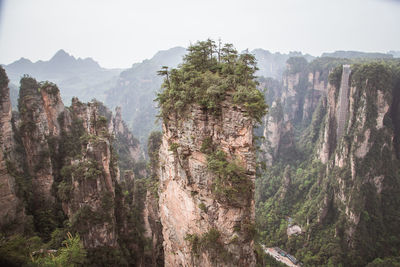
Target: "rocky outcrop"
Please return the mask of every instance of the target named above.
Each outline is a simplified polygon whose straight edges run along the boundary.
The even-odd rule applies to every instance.
[[[114,210],[115,188],[117,169],[116,163],[112,156],[111,137],[107,129],[107,123],[106,119],[98,114],[98,106],[96,102],[85,104],[81,103],[78,99],[74,98],[70,110],[65,112],[62,127],[66,134],[70,133],[72,122],[75,122],[75,128],[79,122],[85,131],[81,138],[87,139],[82,142],[81,154],[73,159],[63,167],[63,183],[59,185],[58,190],[63,200],[63,210],[70,219],[73,228],[77,229],[81,234],[85,248],[93,248],[105,246],[110,247],[116,247],[117,243],[116,224]]]
[[[340,87],[339,94],[337,113],[336,118],[337,116],[337,135],[336,135],[338,140],[342,137],[344,130],[345,124],[347,120],[348,107],[349,103],[348,99],[350,98],[348,97],[349,91],[349,79],[351,71],[350,69],[350,65],[343,65],[342,76]]]
[[[140,158],[144,158],[143,152],[138,141],[129,130],[125,123],[122,119],[121,107],[116,107],[115,111],[115,115],[113,119],[113,123],[114,127],[113,132],[117,139],[122,139],[127,141],[125,141],[127,148],[128,148],[130,157],[137,162]]]
[[[260,183],[261,187],[257,193],[261,200],[258,204],[261,215],[257,218],[262,226],[261,231],[272,229],[271,234],[267,233],[265,238],[266,242],[270,239],[285,243],[286,249],[290,250],[308,266],[324,266],[330,264],[352,266],[364,266],[378,258],[388,257],[397,257],[397,252],[388,252],[387,247],[396,248],[400,246],[390,238],[400,234],[398,227],[400,217],[398,207],[400,191],[398,146],[399,126],[399,61],[356,63],[349,65],[350,61],[331,59],[310,64],[313,74],[308,74],[308,86],[312,85],[317,93],[321,93],[310,124],[305,119],[303,108],[303,122],[291,119],[296,130],[292,149],[278,154],[279,161],[273,162]],[[306,225],[300,237],[291,236],[287,241],[280,236],[279,222],[287,219],[287,216],[294,217],[298,225]],[[282,101],[284,118],[293,118],[293,110],[284,108],[287,100]],[[294,179],[289,180],[286,171],[280,167],[289,164]],[[263,193],[276,185],[276,179],[280,180],[278,188],[268,195]],[[279,131],[276,126],[270,137],[276,136]],[[267,140],[277,140],[278,145],[283,141],[281,137]],[[303,242],[298,246],[294,244],[293,239]],[[328,244],[329,249],[323,249],[321,244]],[[304,107],[309,102],[305,94]],[[287,191],[288,185],[297,190]],[[289,211],[282,214],[282,206]],[[309,253],[315,255],[314,259],[309,258]],[[269,116],[273,114],[273,107]],[[295,155],[292,151],[300,153]]]
[[[283,121],[283,112],[282,107],[280,101],[276,102],[273,102],[270,111],[269,115],[264,117],[265,125],[263,135],[267,141],[262,144],[262,148],[265,153],[263,153],[264,158],[268,165],[272,164],[273,160],[277,155],[279,150],[280,140],[282,135],[283,125],[282,127]]]
[[[229,95],[221,105],[222,110],[220,116],[215,116],[196,105],[191,106],[187,112],[188,118],[180,118],[172,116],[163,124],[163,136],[160,151],[160,163],[159,176],[160,180],[159,201],[161,220],[163,227],[165,266],[255,266],[255,257],[253,251],[252,233],[254,218],[254,199],[253,195],[255,174],[255,154],[253,146],[253,122],[240,107],[233,105]],[[218,164],[228,164],[236,182],[223,182],[223,173],[216,171]]]
[[[337,125],[336,111],[337,109],[337,97],[339,89],[333,85],[329,85],[329,90],[327,98],[327,114],[325,123],[325,127],[323,130],[323,140],[319,149],[318,156],[322,163],[327,163],[332,154],[336,147]]]
[[[383,202],[385,198],[383,194],[389,194],[395,188],[389,188],[389,183],[393,186],[400,182],[392,178],[397,169],[392,167],[395,161],[394,132],[392,128],[383,125],[393,119],[390,115],[391,106],[396,103],[392,101],[392,91],[389,70],[381,64],[374,65],[356,66],[350,77],[351,81],[349,85],[350,66],[344,64],[341,76],[340,88],[331,85],[328,97],[328,115],[325,123],[324,136],[319,156],[323,163],[328,163],[327,176],[333,175],[338,187],[334,189],[334,193],[323,202],[321,206],[328,207],[334,201],[346,217],[348,224],[346,234],[350,247],[361,249],[365,244],[359,243],[356,236],[365,234],[362,226],[370,217],[365,217],[365,212],[371,216],[379,217],[384,212],[392,212]],[[388,81],[381,82],[378,88],[377,78],[372,73],[378,71],[384,76],[388,77]],[[382,208],[378,210],[371,207],[371,203]],[[343,175],[347,170],[348,176]],[[348,97],[346,96],[349,87]],[[327,207],[320,210],[327,210]]]
[[[3,68],[0,66],[0,229],[8,225],[14,224],[17,219],[21,222],[24,214],[24,209],[20,200],[17,196],[17,191],[15,178],[12,172],[11,160],[13,151],[14,143],[11,120],[12,116],[10,93],[8,85],[9,80]]]
[[[283,110],[281,102],[278,100],[277,102],[273,102],[268,115],[264,119],[265,123],[263,135],[266,141],[262,143],[261,148],[263,152],[261,156],[269,167],[279,156],[284,150],[290,149],[293,145],[292,133],[293,129],[292,123],[289,121],[284,121]]]
[[[0,123],[0,209],[0,228],[10,234],[15,232],[34,231],[46,242],[52,239],[54,231],[58,233],[69,231],[78,233],[87,252],[89,266],[148,266],[148,261],[154,266],[160,266],[160,240],[154,241],[159,253],[154,257],[146,255],[150,241],[145,239],[143,214],[146,198],[147,185],[144,179],[135,179],[134,171],[146,167],[136,168],[135,163],[141,159],[143,153],[137,140],[129,131],[121,118],[119,108],[115,117],[101,102],[93,101],[86,104],[73,97],[71,107],[64,107],[57,86],[49,82],[38,82],[33,78],[25,75],[21,80],[20,97],[18,103],[19,112],[12,115],[7,76],[0,68]],[[155,237],[161,235],[161,228],[156,231],[158,211],[158,199],[148,195],[148,215],[150,224],[154,225]],[[116,155],[121,151],[120,155],[124,172],[120,172]]]
[[[150,169],[144,211],[143,211],[145,226],[145,237],[151,241],[151,249],[146,256],[148,266],[164,266],[164,256],[162,224],[161,223],[159,203],[159,196],[158,191],[159,183],[158,170],[160,166],[159,151],[162,140],[162,132],[152,132],[149,137],[148,142],[148,153],[150,162],[149,163]]]
[[[294,138],[293,140],[294,132],[293,131],[294,127],[300,128],[304,128],[310,124],[313,114],[316,109],[321,98],[325,97],[328,92],[328,75],[326,75],[330,70],[321,67],[317,68],[313,67],[300,59],[288,61],[287,69],[283,76],[280,90],[276,90],[276,86],[272,86],[273,92],[271,93],[267,91],[267,102],[270,101],[271,105],[271,109],[264,120],[264,130],[263,135],[266,141],[261,145],[265,152],[263,156],[269,166],[278,158],[288,151],[293,150]],[[303,64],[295,63],[298,61],[303,62]]]
[[[25,152],[29,173],[32,178],[32,189],[35,195],[40,196],[39,202],[43,202],[54,203],[54,197],[51,192],[54,179],[54,174],[50,154],[50,146],[48,141],[51,136],[57,136],[60,131],[57,119],[60,114],[65,108],[61,100],[60,93],[56,85],[49,83],[37,83],[35,79],[28,77],[21,78],[21,85],[19,103],[19,112],[20,116],[19,129]]]
[[[148,259],[147,266],[164,266],[164,254],[163,241],[162,226],[160,218],[159,202],[158,195],[150,190],[148,190],[146,195],[144,211],[145,229],[145,237],[151,241],[151,250],[149,254],[150,255],[146,255]]]

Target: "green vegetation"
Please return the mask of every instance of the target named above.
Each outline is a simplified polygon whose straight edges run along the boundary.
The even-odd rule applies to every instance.
[[[342,74],[343,69],[342,65],[340,65],[333,69],[333,70],[329,76],[329,83],[334,86],[337,90],[337,92],[338,92],[340,87]],[[338,95],[338,93],[336,94]]]
[[[150,166],[154,167],[155,168],[158,166],[159,162],[159,149],[161,145],[162,141],[162,133],[158,131],[154,132],[151,132],[148,139],[147,148],[148,153],[150,162]]]
[[[52,235],[52,239],[47,243],[43,243],[39,237],[35,236],[29,238],[18,235],[15,235],[8,238],[1,236],[0,241],[0,266],[36,266],[40,267],[45,266],[53,267],[66,266],[70,267],[85,266],[87,263],[86,252],[78,235],[74,235],[56,229]]]
[[[216,197],[218,201],[234,206],[243,204],[243,202],[248,200],[252,195],[248,193],[252,191],[251,181],[247,176],[243,167],[241,167],[239,162],[230,162],[228,161],[224,152],[220,150],[217,150],[211,154],[207,158],[207,166],[209,170],[213,172],[216,176],[213,182],[212,186],[212,190]]]
[[[203,140],[200,150],[207,155],[207,168],[216,175],[212,185],[212,191],[216,198],[219,202],[234,206],[240,206],[251,197],[252,185],[250,180],[241,164],[238,160],[234,160],[228,161],[226,153],[218,149],[213,143],[211,137],[208,137]]]
[[[8,86],[9,82],[8,76],[7,75],[3,67],[1,65],[0,67],[0,95],[2,99],[3,97],[3,92],[4,94],[3,88],[6,88]]]
[[[56,84],[53,83],[48,81],[43,81],[45,82],[40,82],[39,85],[38,91],[44,90],[49,94],[53,96],[57,96],[60,92]]]
[[[221,233],[215,228],[211,228],[208,232],[203,233],[202,235],[192,234],[186,234],[185,240],[190,243],[192,255],[196,257],[200,256],[202,252],[207,251],[215,262],[221,261],[225,263],[229,261],[229,256],[230,258],[229,252],[225,249],[223,244],[220,240]]]
[[[244,107],[250,117],[259,122],[266,112],[267,106],[264,101],[263,95],[256,88],[257,83],[254,74],[257,69],[255,59],[253,55],[246,53],[239,55],[231,44],[226,44],[217,48],[214,41],[209,40],[198,42],[194,45],[189,46],[188,52],[179,68],[169,70],[166,66],[159,71],[159,75],[166,76],[162,86],[163,91],[158,94],[156,100],[161,108],[160,115],[166,123],[172,113],[179,116],[185,116],[184,114],[189,104],[197,104],[208,110],[213,114],[218,115],[221,110],[221,103],[226,99],[228,95],[232,95],[234,104]]]
[[[397,112],[390,111],[384,116],[383,128],[377,129],[376,124],[378,108],[377,101],[379,92],[392,108],[399,105],[400,60],[375,60],[370,62],[352,61],[351,72],[351,86],[355,87],[352,105],[354,114],[348,122],[349,129],[335,151],[335,142],[330,139],[332,157],[327,165],[317,161],[320,145],[324,138],[325,123],[331,123],[327,118],[327,106],[322,99],[315,109],[311,122],[295,129],[293,139],[295,143],[285,151],[281,151],[274,164],[266,169],[256,181],[256,225],[259,233],[257,241],[268,246],[278,246],[292,254],[306,266],[395,266],[399,264],[398,253],[400,246],[399,232],[400,216],[398,205],[400,205],[400,178],[399,160],[392,145],[392,136],[399,136],[395,129],[399,123]],[[352,170],[350,159],[343,150],[347,149],[353,155],[365,138],[364,134],[367,129],[370,131],[368,153],[363,157],[354,156],[354,165]],[[329,77],[329,82],[339,90],[341,80],[342,66],[335,67]],[[287,237],[287,227],[294,224],[300,225],[304,233]],[[317,71],[329,65],[329,60],[325,59],[309,65]],[[344,167],[334,167],[335,154],[343,154]],[[384,186],[380,194],[373,180],[374,177],[382,177]],[[350,220],[349,210],[360,216],[357,226]],[[332,60],[332,66],[341,60]],[[365,115],[366,123],[362,125],[362,119]],[[353,231],[350,239],[349,231]]]
[[[288,70],[287,70],[289,74],[294,74],[302,72],[305,70],[308,64],[307,60],[303,57],[290,57],[287,61],[287,63],[289,66]]]
[[[55,255],[49,253],[43,257],[39,257],[39,258],[35,260],[35,257],[32,257],[34,263],[38,266],[60,266],[71,267],[84,266],[86,262],[86,252],[83,246],[79,235],[72,236],[70,233],[67,233],[67,239],[61,243],[63,246],[57,251]]]
[[[16,192],[24,203],[19,208],[25,208],[24,226],[19,222],[11,221],[0,230],[6,235],[0,237],[0,265],[11,266],[133,266],[145,257],[143,251],[148,250],[149,242],[144,236],[143,208],[147,189],[157,192],[158,186],[153,177],[149,186],[146,179],[140,179],[146,175],[146,162],[127,164],[128,172],[135,172],[136,176],[127,175],[128,179],[116,184],[117,161],[114,149],[110,148],[111,155],[109,169],[115,192],[109,191],[108,180],[103,179],[104,171],[101,160],[101,152],[108,148],[109,143],[118,142],[120,149],[129,154],[125,146],[138,144],[137,140],[128,136],[116,136],[117,140],[113,140],[107,129],[111,115],[102,104],[96,101],[89,104],[97,108],[97,116],[91,116],[95,119],[90,122],[93,129],[90,134],[86,131],[84,121],[79,117],[81,111],[85,111],[85,104],[78,102],[76,106],[64,110],[58,118],[60,134],[53,136],[42,136],[33,134],[33,138],[38,136],[42,139],[32,140],[43,146],[39,146],[39,152],[35,160],[34,173],[50,168],[54,178],[51,193],[55,199],[54,203],[32,192],[32,178],[28,171],[24,146],[22,139],[26,142],[32,133],[39,133],[40,128],[36,126],[37,117],[42,111],[41,94],[48,93],[51,98],[59,93],[57,86],[48,82],[39,83],[28,75],[21,78],[21,96],[19,106],[22,124],[16,127],[14,120],[13,125],[19,162],[6,161],[9,172],[16,178]],[[117,248],[109,247],[99,247],[83,250],[79,235],[84,239],[86,245],[90,240],[88,235],[91,228],[94,232],[106,226],[116,234]],[[80,203],[83,194],[96,194],[96,189],[98,194],[94,196],[95,205],[91,202]],[[65,204],[69,206],[69,219],[64,212]],[[23,231],[24,236],[12,236],[12,233]],[[64,243],[63,240],[67,232],[72,233]],[[39,252],[34,255],[30,254],[43,248],[44,253]],[[46,254],[49,249],[58,251]],[[38,242],[31,246],[31,239]]]
[[[175,153],[176,154],[177,152],[178,147],[179,149],[179,144],[177,143],[171,143],[169,147],[169,151],[171,151]]]
[[[202,202],[197,206],[201,209],[199,210],[202,210],[203,212],[207,212],[207,208],[205,204]]]

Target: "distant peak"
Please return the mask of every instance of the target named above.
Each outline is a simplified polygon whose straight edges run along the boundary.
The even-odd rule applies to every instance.
[[[58,59],[70,58],[74,58],[74,57],[67,53],[65,50],[61,49],[57,51],[55,55],[51,58],[51,60]]]
[[[22,57],[17,61],[15,62],[24,63],[32,63],[29,59]]]

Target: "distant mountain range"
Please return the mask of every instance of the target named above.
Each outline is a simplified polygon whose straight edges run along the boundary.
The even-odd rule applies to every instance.
[[[39,81],[47,80],[58,84],[64,103],[69,104],[72,97],[76,96],[84,102],[90,101],[94,98],[105,103],[110,108],[122,106],[122,116],[135,136],[139,138],[142,142],[146,141],[150,131],[161,128],[156,122],[157,108],[153,100],[162,83],[162,78],[157,75],[157,71],[164,65],[170,68],[177,67],[186,53],[186,49],[182,47],[175,47],[170,49],[157,52],[153,57],[134,64],[129,69],[103,69],[93,58],[77,58],[60,49],[50,60],[33,62],[27,59],[23,58],[8,65],[3,65],[11,82],[10,86],[13,106],[16,106],[20,78],[26,73]],[[273,53],[263,49],[256,49],[249,52],[255,55],[258,63],[258,76],[269,77],[280,80],[286,67],[286,61],[291,57],[304,57],[309,62],[316,58],[311,55],[298,52],[281,53],[277,52]],[[391,51],[386,54],[382,53],[368,53],[353,51],[338,51],[331,53],[323,53],[322,57],[357,58],[383,58],[398,57],[400,52]]]
[[[132,133],[142,142],[146,140],[148,135],[152,130],[159,129],[159,124],[155,123],[157,112],[156,104],[154,101],[157,92],[160,88],[162,81],[162,77],[158,76],[157,72],[161,67],[165,65],[171,68],[175,67],[181,62],[183,57],[186,53],[186,49],[182,47],[176,47],[163,51],[159,51],[150,59],[139,63],[133,64],[131,68],[121,72],[118,81],[115,86],[106,92],[107,97],[105,103],[111,108],[118,106],[122,106],[122,116],[132,130]]]
[[[371,59],[378,58],[382,58],[389,59],[387,58],[392,58],[395,56],[390,52],[394,52],[396,51],[391,51],[385,54],[386,53],[372,53],[356,51],[334,51],[336,52],[328,53],[324,53],[320,56],[323,57],[343,58],[353,59],[358,58],[366,58]]]
[[[26,74],[33,77],[39,81],[47,80],[56,83],[62,92],[62,98],[65,103],[70,103],[72,96],[77,96],[84,101],[89,101],[94,97],[103,102],[105,98],[104,93],[116,81],[121,69],[104,69],[95,61],[91,58],[87,58],[83,59],[74,57],[63,50],[59,50],[50,60],[33,62],[26,58],[22,58],[8,65],[3,65],[12,84],[19,87],[19,82],[22,76]]]

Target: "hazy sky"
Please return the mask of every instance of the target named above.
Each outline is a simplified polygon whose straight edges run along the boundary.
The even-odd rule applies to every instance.
[[[276,52],[300,51],[319,56],[323,51],[346,50],[353,50],[387,52],[389,50],[400,50],[400,1],[392,0],[211,0],[108,0],[0,0],[0,63],[8,64],[22,57],[35,61],[40,59],[47,60],[58,50],[62,48],[77,57],[92,57],[104,67],[129,67],[134,63],[153,56],[159,50],[163,50],[176,46],[187,46],[192,42],[209,38],[220,39],[234,44],[238,50],[260,48]]]

